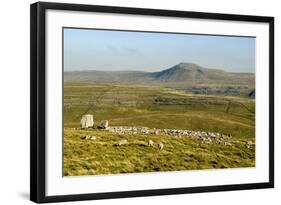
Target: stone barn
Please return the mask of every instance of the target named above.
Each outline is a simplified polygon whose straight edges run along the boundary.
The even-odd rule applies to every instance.
[[[80,122],[81,124],[81,128],[84,129],[85,129],[93,127],[94,123],[93,115],[89,114],[85,114],[87,115],[83,115]]]

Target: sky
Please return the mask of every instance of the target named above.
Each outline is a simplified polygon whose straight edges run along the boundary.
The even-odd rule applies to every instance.
[[[180,63],[194,63],[204,67],[220,69],[231,72],[255,72],[255,38],[251,37],[238,37],[203,35],[144,32],[119,31],[88,29],[78,29],[64,28],[64,71],[94,70],[101,70],[105,71],[112,70],[128,70],[151,71],[151,72],[164,70]]]

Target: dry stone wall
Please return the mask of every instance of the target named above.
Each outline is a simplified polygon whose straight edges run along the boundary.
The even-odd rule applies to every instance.
[[[183,130],[173,129],[157,129],[155,128],[151,129],[147,127],[143,127],[125,126],[116,126],[112,127],[108,127],[107,130],[110,132],[122,135],[127,134],[131,134],[135,135],[139,134],[148,135],[148,134],[161,135],[171,136],[180,138],[183,137],[190,137],[192,138],[201,140],[207,143],[209,142],[224,143],[226,140],[231,138],[233,136],[219,133],[202,131]]]

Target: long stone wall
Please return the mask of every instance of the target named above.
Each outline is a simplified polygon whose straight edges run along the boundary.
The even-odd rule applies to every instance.
[[[190,137],[194,139],[198,139],[203,141],[207,143],[210,142],[215,142],[219,144],[221,143],[225,143],[225,141],[231,138],[232,138],[232,136],[219,133],[202,131],[183,130],[173,129],[159,129],[153,128],[153,129],[146,127],[123,126],[122,126],[112,126],[107,128],[108,131],[114,133],[122,135],[125,134],[131,134],[135,135],[140,134],[147,135],[151,134],[158,135],[163,135],[177,137],[179,138],[184,137]]]

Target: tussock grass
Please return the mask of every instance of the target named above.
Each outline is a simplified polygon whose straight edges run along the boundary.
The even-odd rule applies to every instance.
[[[200,140],[192,139],[187,137],[183,138],[177,138],[169,136],[153,135],[119,135],[100,130],[76,131],[66,127],[64,142],[64,175],[69,176],[84,175],[125,173],[163,171],[173,171],[201,169],[224,168],[249,167],[255,166],[255,160],[254,149],[247,149],[246,142],[229,140],[232,145],[214,144],[203,144]],[[147,142],[149,138],[157,144],[161,141],[164,145],[164,149],[160,150],[155,146],[150,148]],[[113,146],[119,139],[127,139],[130,144],[122,146]],[[85,135],[93,135],[97,137],[97,140],[80,140]]]

